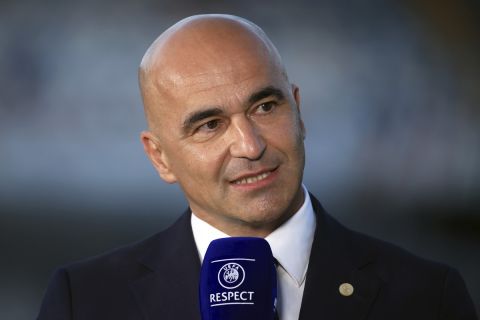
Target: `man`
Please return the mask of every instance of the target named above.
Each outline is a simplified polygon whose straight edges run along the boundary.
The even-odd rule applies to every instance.
[[[144,241],[116,251],[58,269],[48,289],[38,319],[199,319],[198,292],[199,268],[209,242],[214,239],[229,236],[266,237],[278,262],[279,299],[278,312],[281,320],[315,319],[476,319],[474,308],[459,274],[448,267],[418,258],[398,248],[348,230],[324,212],[317,200],[302,186],[305,129],[300,114],[300,96],[298,87],[290,83],[278,51],[259,27],[244,19],[226,15],[199,15],[182,20],[163,33],[149,48],[141,63],[139,79],[149,130],[140,134],[145,151],[162,179],[169,183],[179,183],[191,207],[172,227]]]

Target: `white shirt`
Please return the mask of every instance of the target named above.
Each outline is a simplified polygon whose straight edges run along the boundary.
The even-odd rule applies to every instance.
[[[265,238],[272,250],[274,256],[280,264],[277,268],[278,295],[277,307],[280,319],[283,320],[298,320],[305,283],[306,274],[316,225],[316,221],[311,202],[307,189],[302,185],[304,191],[305,199],[301,208],[287,221]],[[211,241],[229,236],[192,214],[191,219],[191,223],[194,237],[201,263],[203,261],[207,248]]]

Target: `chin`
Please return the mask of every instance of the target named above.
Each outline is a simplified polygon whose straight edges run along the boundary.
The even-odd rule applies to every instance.
[[[268,208],[264,207],[258,207],[254,209],[246,211],[241,215],[243,221],[249,225],[257,227],[272,226],[272,225],[277,226],[279,225],[289,218],[291,214],[283,207],[273,208],[270,205]]]

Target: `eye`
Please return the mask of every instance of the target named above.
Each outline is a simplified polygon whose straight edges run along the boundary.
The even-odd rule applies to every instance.
[[[207,122],[200,126],[197,130],[200,131],[213,131],[218,128],[220,124],[220,120],[216,119],[215,119]]]
[[[260,104],[256,109],[256,113],[265,114],[272,112],[276,106],[277,105],[276,102],[270,101],[272,102],[268,102]]]

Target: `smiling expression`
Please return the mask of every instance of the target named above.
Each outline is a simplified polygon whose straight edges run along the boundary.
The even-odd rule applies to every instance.
[[[289,83],[276,50],[263,33],[245,21],[223,16],[210,17],[191,21],[169,31],[156,44],[156,49],[148,54],[148,61],[144,62],[142,91],[150,131],[141,134],[146,152],[162,178],[169,183],[178,183],[184,192],[192,210],[198,217],[230,235],[265,236],[294,214],[303,202],[303,192],[301,186],[304,164],[304,130],[299,111],[299,92],[297,87]]]

